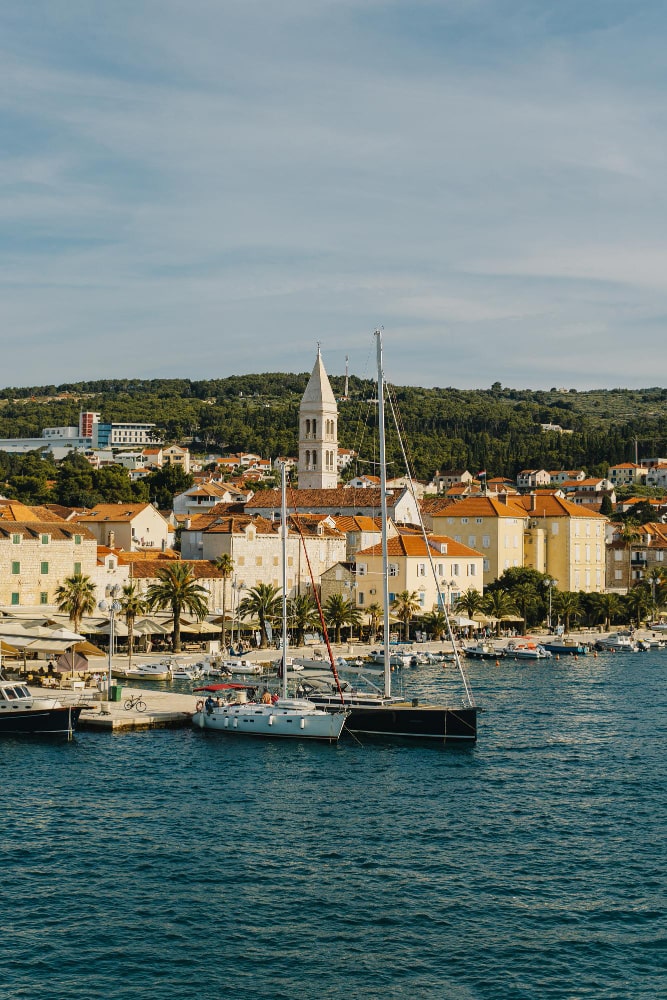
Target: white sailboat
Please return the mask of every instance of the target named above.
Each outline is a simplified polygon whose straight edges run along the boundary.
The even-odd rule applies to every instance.
[[[283,628],[281,673],[282,677],[282,695],[274,702],[265,693],[260,701],[248,700],[246,692],[234,691],[235,700],[219,702],[209,698],[199,706],[193,717],[193,724],[201,728],[234,734],[273,738],[307,739],[334,742],[339,739],[347,714],[340,704],[337,710],[327,711],[318,707],[305,698],[289,698],[287,692],[288,659],[287,654],[287,573],[286,542],[287,533],[286,498],[286,468],[283,464],[281,477],[282,499],[282,621]],[[235,685],[224,685],[227,690],[234,690]]]

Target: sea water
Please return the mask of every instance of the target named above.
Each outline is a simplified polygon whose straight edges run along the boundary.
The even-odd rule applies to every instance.
[[[259,741],[192,730],[150,731],[117,735],[79,733],[73,742],[0,741],[2,786],[0,1000],[243,998],[349,1000],[353,998],[464,998],[469,999],[654,998],[665,994],[665,764],[667,651],[637,655],[608,654],[540,663],[504,661],[473,664],[470,679],[483,712],[476,747],[441,748],[344,740],[337,746]],[[426,667],[409,673],[414,690],[436,690],[452,668]]]

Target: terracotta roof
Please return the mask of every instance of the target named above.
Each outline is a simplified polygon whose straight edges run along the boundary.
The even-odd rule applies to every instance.
[[[518,497],[514,500],[514,504],[524,508],[524,515],[536,517],[544,516],[549,517],[559,517],[597,518],[607,520],[605,516],[589,508],[584,508],[560,497],[554,491],[545,491],[537,494]],[[536,505],[533,509],[531,505],[534,499]]]
[[[19,501],[11,500],[0,500],[0,521],[9,521],[25,523],[34,522],[59,521],[63,519],[57,514],[45,506],[31,506],[25,505]]]
[[[41,534],[49,534],[52,540],[61,540],[70,541],[76,534],[87,541],[96,541],[95,537],[87,528],[60,520],[51,519],[44,521],[34,520],[27,523],[15,522],[10,522],[6,520],[0,520],[0,538],[9,538],[14,534],[20,534],[25,540],[38,539]]]
[[[402,534],[387,539],[387,551],[389,557],[427,557],[427,548],[423,536],[419,534]],[[428,536],[428,543],[431,554],[435,560],[441,556],[467,558],[483,558],[481,553],[447,536]],[[382,556],[382,546],[380,542],[356,553],[356,560],[363,556]],[[441,551],[440,545],[446,545],[446,552]]]
[[[381,531],[381,521],[366,515],[338,515],[333,517],[336,528],[340,531],[346,533],[355,531],[370,532],[376,533]]]
[[[287,494],[288,508],[303,508],[322,507],[342,509],[376,507],[379,511],[381,504],[380,488],[371,487],[363,488],[339,487],[332,489],[299,489],[289,488]],[[247,505],[253,508],[279,509],[281,505],[280,490],[265,490],[254,495]],[[391,507],[403,491],[398,491],[388,498],[388,506]]]
[[[195,579],[202,579],[207,578],[222,579],[223,575],[221,571],[216,568],[213,563],[207,560],[183,560],[182,562],[192,567],[193,575]],[[132,572],[133,579],[155,579],[159,561],[152,559],[140,559],[133,561]]]
[[[259,534],[268,534],[279,535],[280,521],[268,519],[260,515],[235,515],[227,516],[223,515],[214,519],[203,531],[207,533],[238,534],[244,533],[251,524]],[[287,516],[291,532],[298,532],[299,527],[303,536],[343,538],[343,533],[326,523],[325,516],[303,514]]]
[[[497,495],[487,495],[483,496],[471,496],[450,504],[443,512],[446,516],[463,517],[527,517],[526,512],[519,504],[519,496],[513,496],[504,502],[499,499]]]
[[[98,504],[89,511],[75,516],[75,520],[79,523],[108,521],[117,522],[129,522],[149,507],[153,509],[151,503],[119,503]]]

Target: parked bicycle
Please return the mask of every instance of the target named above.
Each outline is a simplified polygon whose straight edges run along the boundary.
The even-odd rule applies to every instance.
[[[129,711],[130,710],[135,709],[139,712],[144,712],[147,706],[140,694],[136,696],[129,696],[124,704],[124,709]]]

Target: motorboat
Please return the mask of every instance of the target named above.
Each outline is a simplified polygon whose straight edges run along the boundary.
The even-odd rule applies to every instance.
[[[35,697],[23,682],[6,680],[0,673],[0,735],[71,735],[77,726],[80,714],[85,706],[81,704],[68,705],[55,698]]]
[[[628,633],[610,633],[608,636],[598,639],[595,644],[595,648],[600,651],[615,652],[638,652],[639,648],[637,643]]]
[[[399,651],[391,649],[389,662],[392,668],[410,666],[412,657],[414,656],[414,652],[410,650]],[[385,661],[384,658],[384,652],[381,648],[369,651],[368,658],[370,662],[383,665]]]
[[[555,656],[567,655],[582,656],[588,654],[588,646],[571,638],[559,637],[541,642],[542,647]]]
[[[112,673],[114,677],[126,680],[137,680],[168,681],[172,676],[172,671],[173,667],[171,663],[160,662],[152,664],[148,663],[140,664],[124,667],[113,666]]]
[[[502,651],[503,655],[508,658],[533,660],[548,659],[552,658],[552,653],[545,649],[544,645],[529,637],[513,639],[509,641]]]
[[[261,664],[244,658],[235,658],[222,661],[220,668],[223,673],[239,676],[256,676],[262,674],[262,668]]]
[[[481,640],[473,644],[462,648],[462,651],[465,656],[475,659],[492,659],[496,660],[501,655],[492,643]]]

